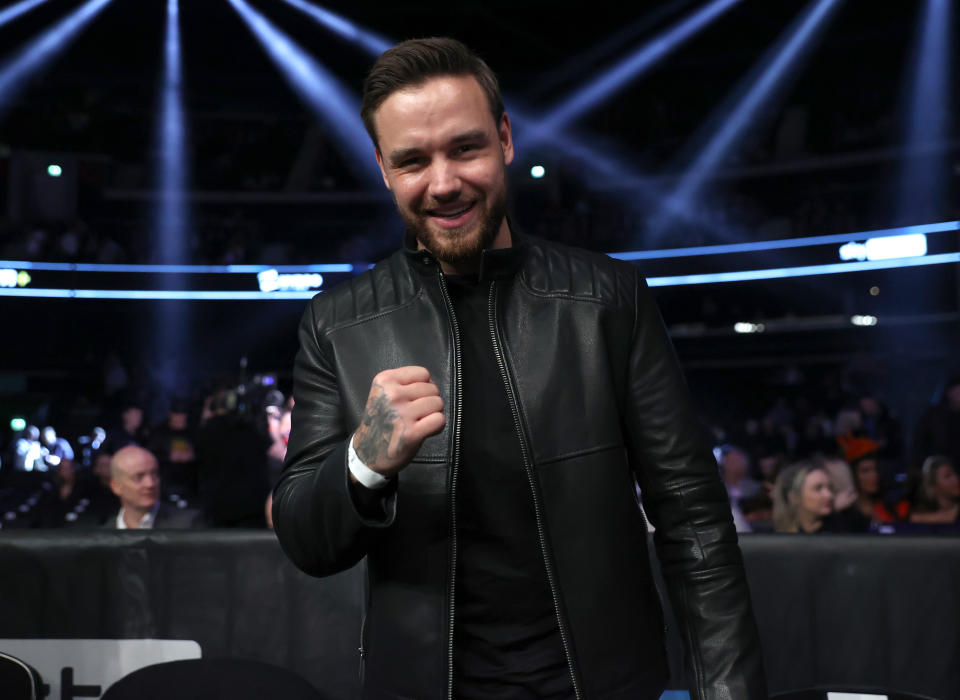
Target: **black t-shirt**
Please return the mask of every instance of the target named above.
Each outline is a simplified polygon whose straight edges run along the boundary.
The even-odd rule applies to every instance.
[[[523,463],[519,437],[495,355],[488,317],[489,282],[478,282],[475,276],[446,276],[460,330],[463,377],[461,453],[457,482],[457,529],[458,547],[454,643],[455,696],[462,700],[528,700],[532,698],[566,699],[574,696],[539,541],[531,487]]]

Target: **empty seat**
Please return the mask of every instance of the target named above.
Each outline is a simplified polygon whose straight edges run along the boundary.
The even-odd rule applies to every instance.
[[[193,659],[156,664],[139,669],[116,682],[104,693],[101,700],[168,700],[173,697],[182,700],[262,700],[266,698],[282,698],[286,700],[324,700],[313,686],[298,674],[288,669],[258,661],[238,659]]]

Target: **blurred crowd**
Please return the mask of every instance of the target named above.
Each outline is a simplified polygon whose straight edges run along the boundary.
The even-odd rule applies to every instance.
[[[239,386],[223,387],[195,402],[174,397],[163,420],[151,426],[145,420],[145,402],[122,396],[105,413],[106,422],[70,440],[58,435],[53,425],[39,428],[20,418],[0,462],[0,528],[108,527],[121,529],[215,527],[261,528],[270,526],[270,492],[279,477],[286,451],[293,401],[275,388],[273,375],[265,375]]]
[[[956,472],[960,461],[960,374],[945,381],[940,401],[926,408],[909,436],[904,435],[900,422],[876,396],[868,393],[848,398],[835,413],[804,401],[791,403],[779,397],[761,419],[750,419],[729,431],[717,425],[713,434],[731,440],[714,450],[736,522],[739,531],[807,533],[823,532],[874,533],[960,531],[960,481]]]
[[[125,387],[103,403],[100,423],[78,435],[62,436],[55,426],[30,423],[45,412],[18,419],[0,460],[0,526],[6,528],[105,527],[230,527],[261,528],[270,526],[270,494],[281,473],[289,435],[293,399],[278,391],[275,375],[266,374],[238,383],[225,382],[191,397],[173,397],[161,419],[151,425],[145,419],[151,402]],[[905,431],[896,415],[872,392],[836,397],[816,403],[803,396],[791,399],[771,394],[766,411],[742,421],[710,421],[719,473],[728,493],[738,531],[804,533],[827,532],[868,533],[960,531],[960,483],[956,472],[960,459],[960,378],[959,374],[943,382],[941,398],[927,407],[911,430]],[[123,368],[114,356],[104,377],[104,387],[129,386],[115,375]]]

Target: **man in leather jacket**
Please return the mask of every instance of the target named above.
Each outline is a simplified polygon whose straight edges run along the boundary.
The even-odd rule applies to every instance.
[[[274,526],[283,549],[301,569],[318,577],[338,572],[367,557],[369,589],[360,650],[365,699],[522,698],[656,700],[668,681],[662,612],[648,562],[646,526],[634,493],[639,483],[669,594],[687,650],[691,696],[696,700],[759,700],[767,696],[758,637],[727,497],[651,293],[634,266],[601,255],[521,236],[506,218],[506,167],[513,158],[512,131],[492,72],[463,45],[448,38],[407,41],[384,53],[366,79],[362,112],[384,179],[409,230],[405,249],[348,282],[313,299],[302,318],[294,373],[296,401],[286,466],[274,495]]]

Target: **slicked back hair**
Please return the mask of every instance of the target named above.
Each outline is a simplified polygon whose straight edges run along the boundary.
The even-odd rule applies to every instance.
[[[374,114],[381,104],[393,93],[403,89],[423,85],[428,79],[441,76],[473,76],[485,94],[495,123],[498,127],[505,111],[496,76],[484,61],[461,42],[445,36],[403,41],[385,52],[377,60],[364,81],[361,114],[364,125],[379,152],[379,144],[374,122]]]

